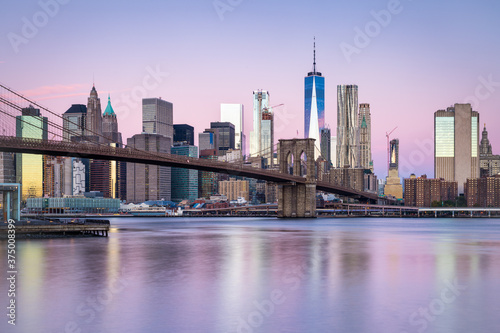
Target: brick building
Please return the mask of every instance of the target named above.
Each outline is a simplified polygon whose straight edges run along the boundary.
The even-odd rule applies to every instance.
[[[468,207],[500,207],[500,175],[494,177],[474,178],[469,178],[465,184],[465,194]]]
[[[417,178],[413,173],[410,178],[404,179],[405,188],[404,192],[405,206],[422,207],[431,207],[433,202],[439,202],[451,200],[455,200],[458,194],[458,186],[457,182],[450,182],[443,179],[429,179],[425,174]]]

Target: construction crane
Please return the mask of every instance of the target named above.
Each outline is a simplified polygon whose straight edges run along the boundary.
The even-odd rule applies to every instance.
[[[397,125],[394,129],[389,132],[386,132],[387,144],[387,157],[388,155],[387,164],[388,169],[386,170],[389,170],[390,164],[390,135],[398,128]]]
[[[264,113],[265,112],[268,112],[272,111],[273,108],[278,108],[276,107],[284,106],[284,103],[282,103],[271,107],[267,107],[262,109]]]

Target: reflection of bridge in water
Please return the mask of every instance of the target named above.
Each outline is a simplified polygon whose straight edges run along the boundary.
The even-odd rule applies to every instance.
[[[238,163],[233,163],[202,159],[170,154],[149,152],[129,147],[112,147],[105,143],[95,141],[79,143],[63,141],[63,137],[76,134],[62,127],[62,117],[0,84],[0,125],[3,129],[3,133],[10,132],[10,135],[0,136],[0,151],[7,152],[38,154],[57,156],[66,156],[93,159],[120,161],[192,169],[253,178],[278,183],[278,217],[316,217],[316,190],[327,192],[356,199],[364,203],[376,203],[381,199],[374,193],[360,191],[324,181],[318,181],[315,175],[317,168],[314,158],[314,139],[302,139],[280,140],[279,159],[280,171],[255,168]],[[43,116],[50,116],[46,127],[41,129],[48,132],[47,137],[58,138],[61,140],[45,140],[21,138],[15,137],[11,128],[15,128],[15,117],[21,115],[21,110],[29,105],[33,105],[41,109]],[[290,164],[290,160],[305,155],[305,166],[300,163]],[[103,137],[102,141],[107,142],[107,138]]]

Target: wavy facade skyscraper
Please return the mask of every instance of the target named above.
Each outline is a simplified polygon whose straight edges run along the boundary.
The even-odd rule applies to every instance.
[[[358,118],[358,85],[337,85],[337,146],[336,167],[342,167],[355,168],[360,166],[359,159],[359,141]]]
[[[305,103],[304,116],[304,138],[314,138],[316,147],[315,152],[315,158],[320,152],[320,135],[321,131],[325,126],[325,79],[320,72],[316,72],[315,47],[315,42],[314,44],[314,48],[313,71],[308,73],[304,80],[305,91],[305,95],[304,99]]]

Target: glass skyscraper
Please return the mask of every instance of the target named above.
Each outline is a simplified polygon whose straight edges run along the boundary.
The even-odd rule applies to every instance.
[[[155,134],[159,134],[167,137],[173,139],[173,104],[159,98],[146,98],[142,100],[143,129],[143,133]]]
[[[71,141],[72,137],[77,136],[81,136],[85,135],[86,120],[87,108],[85,105],[77,104],[73,104],[63,115],[63,129],[64,127],[63,136],[64,141]]]
[[[331,162],[331,130],[328,128],[325,128],[321,129],[321,143],[320,141],[321,153],[322,157],[328,162],[328,169],[329,169]]]
[[[454,107],[450,107],[445,110],[439,110],[434,113],[434,144],[435,148],[434,165],[435,178],[442,178],[447,181],[458,181],[458,194],[464,193],[464,184],[468,178],[480,178],[479,133],[479,112],[473,111],[470,104],[455,104]]]
[[[126,168],[126,186],[126,196],[128,202],[139,203],[151,200],[171,200],[171,168],[162,166],[133,163],[128,162]],[[127,145],[132,148],[157,153],[170,153],[170,148],[172,144],[172,139],[162,135],[141,133],[127,139]]]
[[[178,142],[179,143],[186,143],[190,145],[194,145],[194,127],[187,124],[174,124],[173,127],[174,128],[173,141],[174,143]]]
[[[28,197],[43,197],[44,163],[44,155],[39,155],[19,153],[16,156],[16,182],[22,184],[22,201],[26,201]],[[48,139],[47,131],[48,129],[47,117],[42,117],[39,110],[32,106],[22,109],[22,115],[16,117],[16,137],[39,139],[46,140]]]
[[[315,49],[314,50],[314,54],[313,71],[308,73],[308,75],[305,79],[305,96],[304,100],[305,102],[304,125],[304,138],[312,138],[316,139],[315,144],[316,147],[315,152],[315,157],[319,156],[320,148],[320,132],[325,126],[325,114],[324,110],[325,106],[325,79],[320,72],[316,72]]]
[[[253,91],[253,130],[250,134],[250,156],[262,156],[262,152],[264,148],[262,145],[262,116],[263,112],[269,111],[269,93],[264,90],[260,91]]]
[[[235,149],[235,125],[229,122],[210,122],[210,129],[218,129],[218,156],[224,156],[227,151],[231,149]]]
[[[186,199],[192,201],[196,200],[198,197],[198,171],[189,169],[172,167],[172,193],[171,191],[172,201],[179,202]],[[171,154],[181,155],[198,158],[198,147],[191,145],[174,145],[171,149]]]
[[[234,124],[235,130],[235,149],[241,150],[241,154],[244,155],[246,154],[245,146],[244,123],[244,108],[242,104],[228,104],[222,103],[220,107],[220,116],[221,122],[229,122]]]

